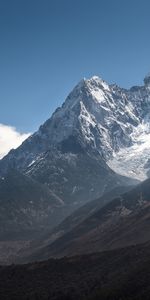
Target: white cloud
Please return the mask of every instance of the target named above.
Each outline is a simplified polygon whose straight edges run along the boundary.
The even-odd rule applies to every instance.
[[[31,134],[29,133],[19,133],[16,129],[16,128],[2,124],[0,124],[0,159],[6,155],[9,151],[10,150],[13,148],[15,149],[16,148]]]

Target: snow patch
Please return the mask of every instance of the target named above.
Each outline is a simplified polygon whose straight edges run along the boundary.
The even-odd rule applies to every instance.
[[[33,161],[28,165],[28,167],[32,166],[35,162],[35,160],[31,160]]]
[[[147,179],[147,170],[146,165],[147,163],[150,159],[150,126],[149,124],[141,123],[137,128],[136,126],[131,136],[134,145],[120,149],[117,153],[113,153],[113,156],[107,163],[109,167],[119,174],[140,180],[141,181]]]
[[[99,102],[100,103],[105,102],[105,95],[103,91],[101,90],[92,90],[91,93],[95,100]]]

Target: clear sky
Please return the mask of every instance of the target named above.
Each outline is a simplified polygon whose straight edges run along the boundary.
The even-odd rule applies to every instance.
[[[19,132],[24,133],[33,132],[49,117],[56,107],[61,105],[67,95],[78,81],[82,78],[98,75],[110,83],[115,82],[124,87],[129,87],[133,85],[141,84],[146,73],[150,71],[150,0],[0,0],[0,123],[4,125],[14,126]]]

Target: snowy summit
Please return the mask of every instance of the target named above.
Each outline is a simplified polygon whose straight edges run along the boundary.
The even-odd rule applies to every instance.
[[[108,166],[117,173],[140,180],[145,180],[149,175],[150,171],[150,91],[150,75],[148,74],[144,79],[144,85],[133,87],[128,90],[120,87],[115,84],[110,85],[105,81],[97,76],[94,76],[89,79],[84,79],[79,82],[68,96],[63,105],[54,112],[51,118],[44,123],[35,134],[30,137],[15,151],[11,151],[7,157],[3,160],[3,168],[6,169],[9,164],[13,163],[19,168],[24,169],[30,166],[30,171],[36,168],[38,163],[45,154],[47,150],[55,148],[61,148],[64,144],[68,145],[68,140],[77,139],[84,149],[92,149],[98,153],[100,157],[104,159]]]

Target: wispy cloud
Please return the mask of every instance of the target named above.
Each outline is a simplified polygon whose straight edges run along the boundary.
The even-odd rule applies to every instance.
[[[32,133],[21,133],[16,130],[16,128],[2,124],[0,124],[0,159],[6,155],[12,148],[16,148]]]

